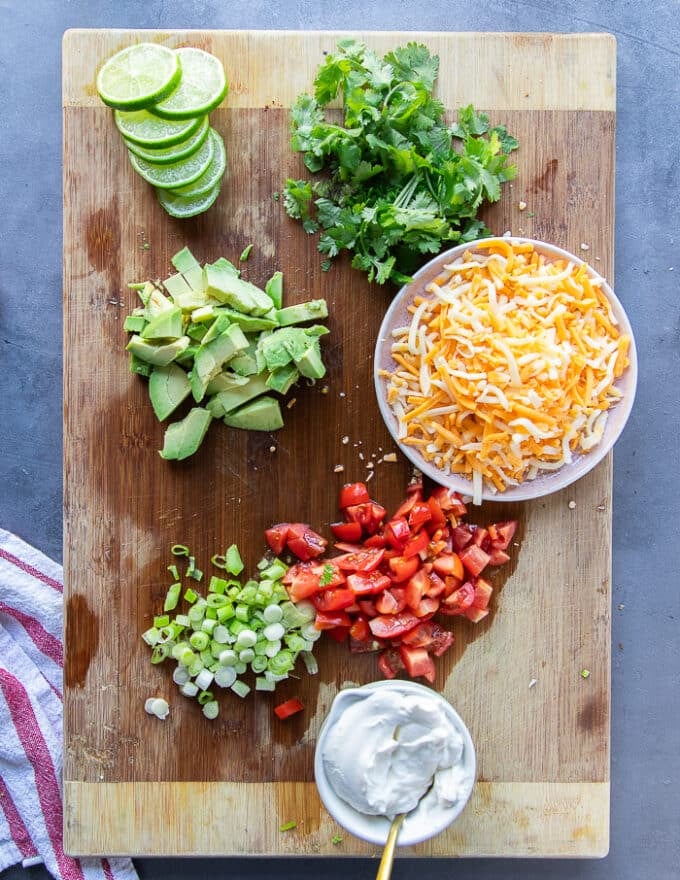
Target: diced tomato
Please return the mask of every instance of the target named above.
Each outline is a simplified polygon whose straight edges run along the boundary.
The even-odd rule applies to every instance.
[[[435,598],[445,593],[446,589],[446,583],[436,572],[432,571],[428,573],[429,587],[426,591],[426,594]]]
[[[355,522],[337,522],[330,525],[331,530],[336,538],[341,541],[356,542],[360,541],[362,536],[362,528],[360,524]]]
[[[464,571],[461,559],[456,552],[451,553],[441,553],[433,562],[433,569],[441,576],[452,576],[462,580],[464,576]]]
[[[403,556],[406,558],[419,555],[427,549],[429,542],[429,537],[426,531],[421,530],[410,538],[403,549]]]
[[[365,484],[360,482],[345,484],[339,492],[338,507],[343,510],[350,506],[370,502],[370,496],[367,488]]]
[[[402,611],[401,613],[393,615],[380,615],[369,620],[369,626],[374,636],[388,640],[398,638],[418,624],[418,618],[410,612]]]
[[[384,536],[388,545],[398,550],[402,550],[410,538],[411,534],[407,520],[403,517],[397,517],[388,521],[384,529]]]
[[[342,610],[324,611],[317,611],[314,623],[315,628],[319,630],[329,630],[338,627],[345,627],[349,631],[352,622],[348,614]]]
[[[459,554],[460,559],[467,571],[474,577],[480,574],[482,570],[486,567],[491,557],[480,547],[475,544],[471,544],[461,550]]]
[[[371,635],[368,623],[368,619],[360,613],[354,620],[350,629],[350,638],[359,641],[364,642],[370,639]]]
[[[404,591],[398,591],[396,588],[392,590],[385,590],[376,598],[375,603],[376,609],[380,615],[398,614],[406,608],[406,600]]]
[[[292,698],[274,707],[274,712],[279,719],[283,720],[303,710],[305,705],[297,698]]]
[[[390,587],[391,583],[391,579],[386,575],[378,571],[373,571],[365,573],[353,573],[347,576],[347,585],[353,592],[356,597],[361,597],[369,595],[377,594]]]
[[[421,501],[416,501],[413,505],[408,515],[408,522],[412,531],[415,531],[426,523],[431,522],[433,514],[429,504]]]
[[[372,599],[359,599],[358,603],[361,613],[367,617],[367,619],[371,619],[377,617],[378,613],[375,607],[375,605]]]
[[[355,596],[351,589],[338,587],[336,588],[325,588],[315,594],[311,597],[314,605],[317,610],[321,612],[330,612],[347,609],[355,603]]]
[[[420,568],[407,582],[405,595],[406,603],[412,610],[416,609],[419,605],[424,595],[429,594],[428,592],[431,588],[430,578],[424,568]],[[442,591],[444,585],[442,581]]]
[[[402,643],[399,648],[400,656],[408,675],[412,678],[425,677],[431,684],[435,679],[435,668],[433,660],[428,651],[423,648],[408,647]]]
[[[403,670],[404,666],[398,650],[394,649],[390,649],[382,652],[378,660],[378,665],[385,678],[391,679],[395,678],[398,673]]]
[[[330,637],[336,642],[341,643],[348,639],[350,627],[348,626],[339,626],[325,630],[326,634]]]
[[[374,570],[378,567],[382,560],[385,552],[383,548],[368,548],[338,556],[333,559],[334,564],[344,571],[363,572],[369,572]]]
[[[417,571],[420,566],[420,559],[417,557],[406,558],[402,556],[398,556],[389,559],[389,566],[392,572],[392,580],[396,583],[401,583],[409,579]]]
[[[363,640],[353,638],[350,629],[349,640],[349,648],[351,653],[356,654],[374,653],[383,650],[385,646],[384,642],[376,639],[370,638]]]
[[[318,557],[324,553],[327,545],[327,540],[315,532],[307,525],[303,523],[291,523],[288,528],[288,533],[286,539],[286,545],[291,552],[303,561]]]
[[[430,620],[419,623],[417,627],[405,634],[401,639],[402,643],[412,647],[419,647],[424,648],[436,656],[441,656],[450,647],[454,640],[453,633],[443,627],[434,621]]]
[[[426,596],[421,599],[421,600],[417,607],[413,611],[414,615],[421,619],[430,617],[436,613],[440,607],[440,603],[439,599]]]
[[[475,589],[474,585],[471,581],[467,581],[456,590],[444,599],[441,604],[440,609],[442,613],[452,615],[461,614],[473,604],[475,597]]]
[[[284,582],[291,601],[296,602],[314,595],[319,592],[319,572],[314,570],[317,567],[304,563],[299,563],[291,567],[286,574]]]
[[[459,494],[451,491],[444,487],[436,487],[429,496],[434,497],[438,502],[443,513],[451,513],[456,517],[462,517],[466,515],[467,509]]]
[[[492,545],[489,551],[489,565],[496,566],[506,563],[510,560],[510,556],[505,551],[495,547]]]
[[[451,535],[452,544],[454,551],[459,552],[472,541],[472,531],[468,525],[460,524],[453,528]]]
[[[344,509],[345,517],[348,521],[359,523],[367,534],[374,534],[379,529],[386,512],[384,508],[374,502],[369,501],[352,505]]]
[[[450,595],[461,586],[465,577],[465,572],[463,577],[446,576],[444,579],[445,585],[443,593],[445,597],[451,596]]]
[[[489,533],[491,538],[492,546],[499,550],[506,550],[510,543],[514,535],[518,525],[516,520],[499,522],[489,526]]]
[[[431,514],[430,527],[433,528],[439,528],[445,526],[447,521],[444,513],[436,497],[430,496],[427,501],[427,504]]]
[[[475,579],[474,586],[474,598],[472,603],[472,607],[484,610],[488,608],[489,603],[493,590],[491,584],[483,578],[479,577]]]
[[[406,517],[409,515],[415,504],[419,502],[420,498],[418,497],[418,493],[414,492],[407,496],[407,497],[400,505],[395,512],[394,516],[395,518]],[[422,498],[422,489],[419,494]]]
[[[489,614],[489,609],[482,609],[471,607],[464,612],[464,616],[468,619],[474,623],[478,623],[483,619]]]
[[[363,545],[365,548],[374,547],[383,548],[386,544],[385,538],[380,534],[375,534],[369,536],[364,540]]]
[[[265,530],[265,537],[273,553],[278,556],[282,554],[285,549],[290,523],[279,523]]]

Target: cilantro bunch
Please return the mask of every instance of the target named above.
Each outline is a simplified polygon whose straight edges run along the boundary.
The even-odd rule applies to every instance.
[[[487,116],[469,106],[459,110],[457,123],[448,126],[444,121],[445,107],[433,95],[440,60],[423,45],[411,43],[386,54],[382,59],[358,40],[340,40],[337,53],[328,55],[314,80],[314,95],[301,94],[291,110],[292,149],[303,153],[304,166],[312,173],[326,172],[312,181],[287,179],[284,195],[285,210],[311,234],[320,230],[318,248],[326,257],[322,267],[327,270],[343,249],[352,252],[352,266],[367,273],[369,281],[405,283],[424,258],[456,243],[470,241],[491,234],[477,215],[481,204],[499,200],[503,183],[516,177],[516,167],[508,163],[508,156],[519,145],[503,126],[491,127]],[[324,110],[341,94],[343,111]]]

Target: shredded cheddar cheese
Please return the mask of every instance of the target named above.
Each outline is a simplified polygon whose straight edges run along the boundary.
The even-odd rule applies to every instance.
[[[621,333],[599,281],[585,265],[560,259],[550,260],[535,250],[531,243],[492,238],[476,246],[481,253],[466,253],[409,305],[410,324],[394,330],[391,351],[397,370],[381,372],[387,382],[387,399],[398,420],[400,443],[417,447],[425,459],[445,472],[462,475],[472,480],[473,496],[480,500],[482,484],[501,492],[545,472],[554,471],[596,446],[602,438],[609,410],[623,395],[615,383],[629,364],[630,337]]]

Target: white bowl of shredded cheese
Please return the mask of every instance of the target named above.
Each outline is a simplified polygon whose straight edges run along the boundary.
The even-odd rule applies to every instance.
[[[514,501],[535,499],[565,488],[591,470],[608,454],[625,426],[633,404],[637,380],[637,356],[631,326],[624,309],[607,282],[583,260],[555,246],[523,237],[488,238],[453,248],[427,263],[395,297],[381,325],[375,352],[375,385],[380,411],[393,438],[412,463],[433,480],[481,503],[483,499]]]

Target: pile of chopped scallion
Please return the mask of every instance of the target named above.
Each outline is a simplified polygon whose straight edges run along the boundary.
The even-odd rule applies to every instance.
[[[167,591],[162,614],[156,616],[152,625],[141,637],[151,648],[151,662],[157,664],[169,659],[177,661],[173,679],[182,694],[197,699],[205,716],[213,720],[220,713],[213,687],[228,688],[243,698],[252,690],[243,678],[249,671],[255,674],[255,690],[274,691],[278,682],[288,678],[298,658],[302,658],[308,673],[317,673],[317,664],[312,652],[314,643],[322,633],[314,627],[315,609],[311,603],[290,601],[282,579],[288,568],[280,559],[264,559],[259,563],[257,576],[242,583],[237,577],[244,568],[237,546],[232,544],[224,555],[213,556],[211,562],[224,576],[211,575],[205,596],[183,582],[176,564],[168,566],[173,582]],[[172,552],[175,557],[186,557],[187,564],[184,576],[200,583],[204,576],[185,545],[173,545]],[[177,610],[182,598],[186,604],[186,611]]]

